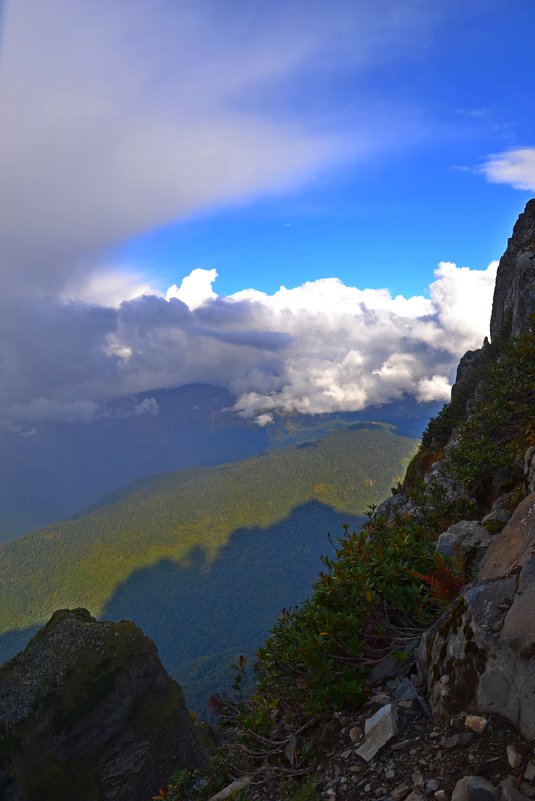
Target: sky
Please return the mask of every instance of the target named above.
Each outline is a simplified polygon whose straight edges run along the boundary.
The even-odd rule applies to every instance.
[[[263,426],[277,413],[358,410],[411,395],[419,400],[447,400],[459,357],[487,335],[495,270],[515,220],[535,190],[535,134],[533,130],[531,50],[535,5],[529,0],[115,0],[7,0],[0,19],[0,429],[22,433],[45,420],[95,420],[116,397],[147,392],[146,413],[155,414],[150,391],[199,381],[227,387],[236,399],[236,410]]]

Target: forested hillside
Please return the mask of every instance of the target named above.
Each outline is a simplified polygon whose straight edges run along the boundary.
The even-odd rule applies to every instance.
[[[332,548],[325,534],[341,535],[344,521],[354,527],[368,506],[379,501],[401,474],[415,447],[414,440],[394,434],[387,426],[360,426],[336,431],[320,439],[227,465],[176,472],[135,483],[105,500],[104,504],[87,515],[51,526],[0,547],[0,594],[3,601],[0,611],[0,656],[5,659],[23,646],[32,630],[59,608],[85,606],[94,614],[113,619],[132,618],[156,641],[167,668],[182,679],[191,704],[199,708],[202,702],[197,689],[204,684],[203,698],[220,683],[220,671],[240,653],[255,651],[281,608],[304,599],[321,568],[320,555]]]
[[[135,480],[160,473],[226,463],[323,436],[331,430],[370,420],[392,423],[399,434],[419,438],[429,418],[439,409],[436,403],[419,403],[407,397],[381,407],[368,408],[360,412],[314,415],[278,415],[271,425],[261,427],[231,411],[236,400],[223,388],[196,384],[151,393],[150,397],[139,395],[116,400],[113,404],[102,407],[100,417],[90,422],[64,423],[44,420],[25,431],[0,431],[0,542],[7,541],[75,514],[89,506],[100,502],[102,496]]]

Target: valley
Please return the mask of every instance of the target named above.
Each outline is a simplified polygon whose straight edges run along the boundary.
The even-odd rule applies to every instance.
[[[241,654],[254,655],[281,609],[305,600],[321,569],[320,556],[332,550],[327,533],[335,540],[343,534],[343,524],[358,528],[369,505],[378,503],[401,476],[417,444],[414,439],[395,434],[387,424],[356,424],[321,435],[317,430],[294,432],[303,442],[229,464],[180,471],[140,480],[107,497],[93,510],[0,546],[0,659],[7,659],[24,646],[30,635],[58,608],[85,607],[101,619],[133,619],[155,640],[166,668],[183,683],[189,705],[203,715],[207,698],[222,685],[221,678],[229,675],[228,666]]]

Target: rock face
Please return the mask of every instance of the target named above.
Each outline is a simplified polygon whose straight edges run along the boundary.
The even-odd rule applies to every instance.
[[[495,537],[482,560],[476,582],[465,590],[446,614],[427,634],[420,648],[420,659],[426,666],[429,699],[435,715],[444,718],[464,710],[495,713],[510,721],[528,740],[535,738],[535,491],[521,502],[501,533]]]
[[[468,554],[475,551],[475,559],[479,562],[478,555],[479,551],[483,556],[483,551],[493,542],[493,538],[488,532],[486,528],[476,521],[469,521],[461,520],[451,526],[444,532],[440,536],[437,542],[436,549],[438,553],[449,557],[453,557],[458,553]]]
[[[528,739],[535,740],[535,442],[508,470],[516,472],[513,490],[504,493],[502,477],[499,469],[490,477],[494,501],[482,521],[459,521],[440,536],[436,550],[450,556],[457,550],[477,554],[473,564],[479,568],[475,580],[467,586],[445,615],[423,636],[418,657],[424,669],[431,706],[436,717],[444,719],[465,711],[496,714],[508,720]],[[499,358],[499,350],[503,342],[529,331],[535,311],[535,200],[530,200],[518,220],[498,268],[491,320],[491,341],[498,344],[497,358],[486,341],[481,350],[467,353],[461,361],[452,395],[464,392],[466,415],[468,419],[478,403],[479,386],[478,369],[485,359]],[[459,444],[454,429],[444,449],[445,457],[428,475],[447,473],[450,450]]]
[[[202,761],[201,750],[180,689],[169,677],[160,663],[154,644],[131,622],[98,622],[84,609],[57,611],[46,626],[36,634],[23,652],[0,668],[0,797],[5,801],[72,801],[144,801],[152,796],[173,771],[186,766],[198,766]]]
[[[508,246],[499,264],[496,280],[490,328],[492,340],[503,334],[517,336],[526,330],[530,317],[535,311],[535,199],[529,201],[514,227],[512,236],[509,240]]]

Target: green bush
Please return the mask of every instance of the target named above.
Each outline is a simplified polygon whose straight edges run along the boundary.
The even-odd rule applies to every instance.
[[[256,693],[240,709],[241,726],[260,732],[268,733],[274,719],[284,720],[297,727],[308,719],[332,713],[334,709],[360,706],[367,694],[367,672],[371,666],[394,652],[403,659],[405,648],[437,614],[430,584],[415,574],[426,576],[436,571],[438,562],[434,547],[434,533],[411,517],[388,523],[384,518],[371,518],[360,532],[348,533],[338,543],[334,557],[323,557],[325,566],[308,601],[299,608],[284,610],[265,645],[258,652]]]
[[[480,383],[473,411],[459,427],[456,447],[452,450],[451,458],[457,477],[471,490],[480,494],[492,492],[492,479],[499,471],[505,469],[513,470],[516,457],[522,454],[529,445],[535,442],[535,333],[531,331],[513,341],[504,351],[499,359],[486,370],[484,380]]]

